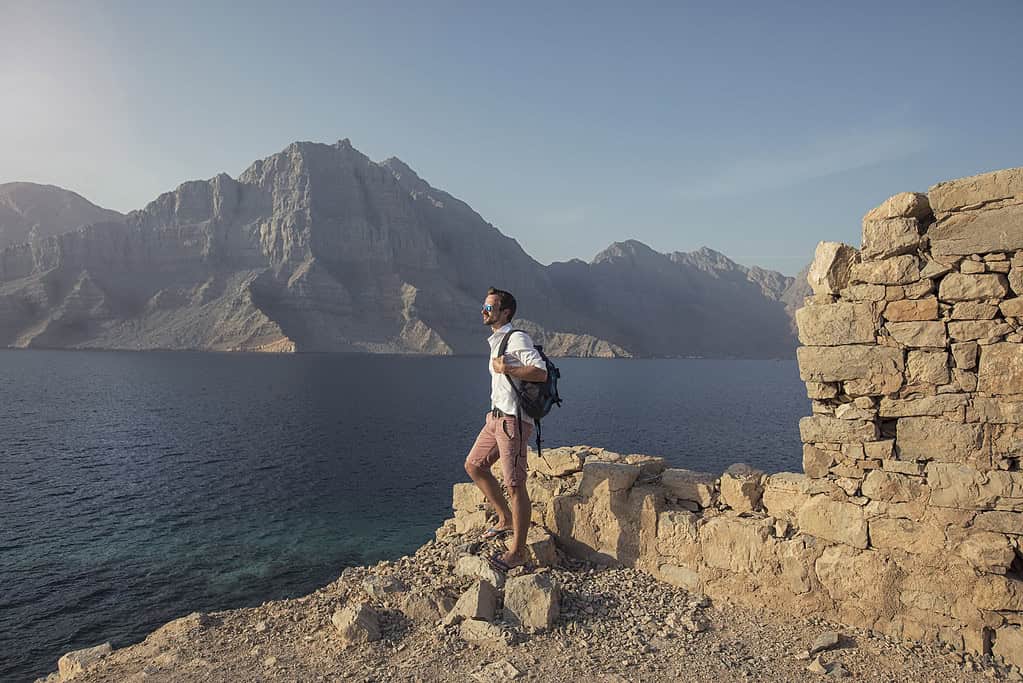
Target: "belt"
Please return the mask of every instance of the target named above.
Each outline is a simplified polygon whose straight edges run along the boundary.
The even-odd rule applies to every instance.
[[[489,411],[492,416],[497,418],[506,417],[517,417],[513,414],[506,413],[495,407],[494,407]]]

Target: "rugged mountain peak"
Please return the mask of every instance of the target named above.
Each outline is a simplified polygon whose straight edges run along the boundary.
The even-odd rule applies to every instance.
[[[118,212],[97,206],[76,193],[56,186],[24,182],[0,183],[0,251],[11,245],[42,239],[74,230],[84,225],[96,222],[122,221],[125,217]]]
[[[704,246],[692,252],[673,252],[668,256],[674,262],[691,266],[707,272],[719,272],[738,271],[745,274],[747,268],[733,261],[723,254],[708,247]]]
[[[410,167],[400,159],[396,157],[391,157],[381,162],[381,165],[389,169],[401,186],[411,193],[413,197],[424,196],[432,196],[435,190],[425,181]]]
[[[615,242],[595,256],[590,264],[594,265],[607,262],[626,262],[638,266],[660,264],[666,260],[665,255],[655,251],[647,245],[635,239],[631,239],[620,242]]]

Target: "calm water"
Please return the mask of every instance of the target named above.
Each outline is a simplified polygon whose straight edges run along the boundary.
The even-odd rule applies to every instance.
[[[139,640],[158,625],[189,612],[233,608],[306,593],[334,579],[344,567],[401,555],[423,544],[449,512],[451,483],[468,480],[461,466],[489,403],[485,358],[423,358],[353,355],[259,355],[13,351],[0,352],[0,680],[29,680],[52,669],[63,652],[109,640],[117,647]],[[810,410],[794,361],[618,360],[562,359],[564,405],[545,422],[545,445],[591,444],[620,452],[662,455],[678,466],[714,472],[740,460],[769,471],[799,470],[801,455],[796,421]]]

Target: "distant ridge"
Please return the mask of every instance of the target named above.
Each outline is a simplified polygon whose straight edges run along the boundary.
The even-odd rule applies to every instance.
[[[14,244],[43,239],[66,232],[91,223],[123,220],[123,215],[115,211],[99,207],[74,192],[55,186],[24,182],[0,183],[0,251]]]
[[[791,357],[796,344],[784,300],[795,281],[777,272],[739,265],[712,249],[661,254],[635,240],[613,243],[588,263],[577,259],[544,267],[461,200],[430,185],[398,157],[373,162],[344,139],[332,145],[300,141],[250,165],[236,180],[223,173],[205,181],[188,181],[125,217],[72,197],[101,213],[86,226],[29,235],[29,244],[11,243],[0,254],[0,345],[23,347],[240,350],[245,351],[349,351],[472,355],[485,351],[477,307],[488,285],[502,286],[516,293],[524,318],[516,320],[554,355],[617,357],[640,356]],[[15,220],[3,218],[0,229],[13,234]],[[52,187],[53,204],[71,201]]]

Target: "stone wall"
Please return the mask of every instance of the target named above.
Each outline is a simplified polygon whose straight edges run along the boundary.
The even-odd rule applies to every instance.
[[[534,522],[549,529],[565,552],[592,560],[639,567],[666,581],[717,597],[801,615],[815,614],[908,640],[938,641],[976,652],[991,652],[1023,667],[1023,311],[1023,169],[1014,169],[938,184],[926,194],[906,193],[894,196],[864,216],[862,249],[827,242],[820,244],[809,277],[815,293],[797,314],[801,344],[797,358],[814,414],[800,420],[804,473],[765,474],[735,465],[719,477],[667,467],[663,459],[583,447],[556,449],[530,457],[529,491],[534,501]],[[455,516],[440,533],[464,533],[487,523],[482,499],[472,484],[459,484],[454,491]]]

